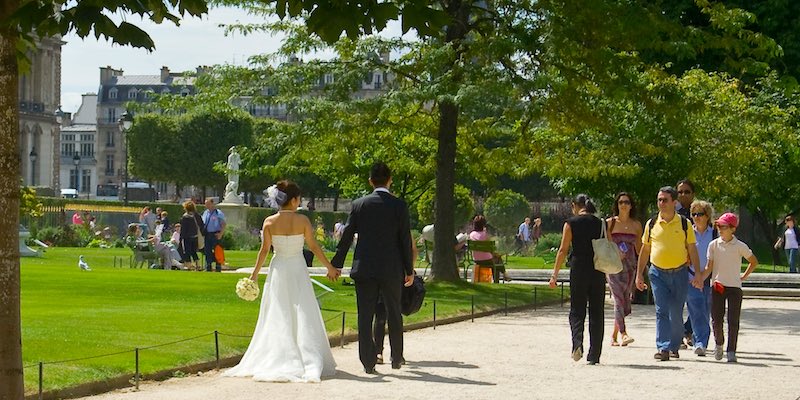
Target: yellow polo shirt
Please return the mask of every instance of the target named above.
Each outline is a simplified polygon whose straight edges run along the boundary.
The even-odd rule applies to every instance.
[[[651,244],[650,258],[651,262],[656,266],[663,269],[672,269],[677,268],[687,263],[688,259],[687,243],[694,245],[696,242],[695,234],[690,221],[687,221],[687,230],[685,235],[682,227],[680,215],[676,214],[669,222],[665,221],[659,212],[655,225],[654,223],[652,234],[649,231],[649,222],[645,227],[642,239],[643,244]]]

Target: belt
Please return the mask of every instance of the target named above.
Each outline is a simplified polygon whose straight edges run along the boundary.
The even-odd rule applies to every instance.
[[[687,264],[684,264],[678,267],[674,268],[664,269],[666,268],[661,268],[653,264],[650,264],[654,267],[660,271],[666,273],[675,273],[680,271],[687,267]]]

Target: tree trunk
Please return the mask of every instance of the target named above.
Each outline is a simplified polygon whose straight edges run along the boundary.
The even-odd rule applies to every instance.
[[[0,88],[0,144],[0,168],[3,172],[0,176],[0,219],[0,399],[22,399],[24,392],[21,345],[20,302],[20,265],[18,241],[20,186],[19,154],[17,141],[19,125],[18,115],[18,69],[16,57],[16,34],[5,28],[0,28]],[[19,0],[4,0],[0,5],[0,21],[4,20],[19,6]]]
[[[338,211],[338,207],[339,193],[338,189],[337,189],[334,195],[333,204],[333,210],[334,212]]]
[[[440,106],[440,121],[438,139],[435,205],[435,216],[434,245],[433,262],[431,270],[433,279],[443,281],[457,281],[459,276],[455,261],[454,239],[455,235],[454,224],[454,195],[456,144],[458,113],[458,106],[450,102],[442,102]]]
[[[431,269],[433,279],[443,281],[458,281],[459,273],[456,265],[454,243],[455,234],[454,219],[454,198],[456,146],[459,110],[458,105],[448,98],[440,102],[439,106],[440,114],[436,168],[435,220],[433,262]],[[452,22],[447,28],[445,42],[450,43],[456,50],[456,55],[452,62],[452,68],[447,72],[452,73],[454,83],[459,84],[461,75],[458,64],[461,50],[468,32],[468,21],[471,3],[455,0],[448,3],[445,10],[452,18]]]

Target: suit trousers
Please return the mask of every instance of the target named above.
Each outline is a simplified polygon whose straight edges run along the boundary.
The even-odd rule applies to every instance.
[[[375,339],[373,335],[373,324],[376,314],[376,307],[378,303],[378,297],[382,295],[386,311],[386,319],[388,323],[389,341],[391,349],[391,359],[395,362],[403,361],[403,323],[401,311],[401,296],[403,284],[401,279],[358,278],[354,279],[357,299],[358,317],[359,357],[364,367],[368,369],[375,367],[377,354]]]
[[[580,270],[576,268],[570,268],[570,308],[569,319],[572,336],[572,350],[583,348],[585,319],[587,314],[587,304],[589,316],[589,350],[587,354],[587,361],[599,362],[602,350],[602,344],[604,332],[605,273],[594,270]]]

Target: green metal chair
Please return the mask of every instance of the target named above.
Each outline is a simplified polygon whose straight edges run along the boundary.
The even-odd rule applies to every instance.
[[[496,283],[500,283],[499,275],[506,270],[507,255],[503,255],[500,257],[495,257],[490,260],[483,260],[477,261],[473,259],[472,252],[475,251],[485,252],[493,254],[497,254],[495,241],[492,240],[480,241],[467,240],[469,260],[466,265],[464,272],[464,278],[467,279],[467,272],[470,265],[478,265],[482,267],[488,267],[492,268],[493,281]]]

